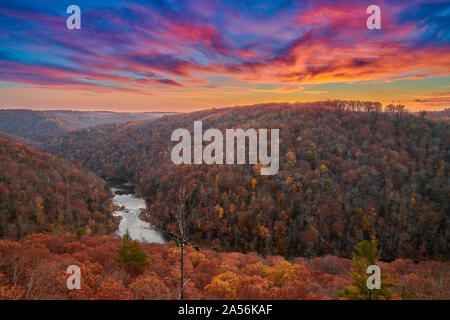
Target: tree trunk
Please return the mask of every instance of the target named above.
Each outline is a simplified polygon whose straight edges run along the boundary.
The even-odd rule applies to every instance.
[[[180,246],[180,299],[183,300],[184,300],[184,261],[183,257],[184,251],[184,239],[181,239]]]

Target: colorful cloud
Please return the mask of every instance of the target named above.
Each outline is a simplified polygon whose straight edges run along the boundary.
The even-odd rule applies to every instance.
[[[434,97],[450,80],[450,39],[448,24],[450,20],[450,3],[442,1],[376,1],[372,3],[361,1],[202,1],[196,0],[179,2],[165,1],[76,1],[82,12],[82,30],[66,29],[66,7],[59,1],[16,1],[4,0],[0,5],[0,98],[4,107],[69,108],[90,107],[96,109],[129,110],[189,110],[216,106],[269,101],[291,101],[318,98],[373,99],[388,103],[393,100],[405,102],[410,108],[439,109],[449,106],[448,95]],[[369,30],[366,26],[366,7],[375,3],[381,7],[382,30]]]

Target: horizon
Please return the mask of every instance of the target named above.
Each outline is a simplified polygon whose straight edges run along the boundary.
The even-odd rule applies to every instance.
[[[15,111],[23,110],[27,111],[56,112],[95,112],[118,113],[147,113],[178,114],[195,112],[202,111],[212,110],[216,109],[218,110],[241,107],[252,107],[260,105],[271,104],[289,104],[293,105],[297,103],[311,103],[327,101],[333,101],[330,99],[328,100],[304,101],[300,101],[286,102],[288,101],[276,102],[270,101],[253,104],[238,105],[234,105],[221,107],[212,107],[203,109],[183,111],[162,111],[158,110],[152,111],[133,111],[133,109],[130,111],[124,111],[108,109],[101,110],[99,109],[85,110],[87,109],[60,109],[48,108],[18,107],[12,107],[8,108],[0,107],[0,110],[17,110]],[[450,107],[444,107],[441,109],[429,110],[423,109],[419,109],[415,110],[409,109],[405,105],[405,112],[416,113],[424,111],[429,112],[440,112],[450,110]],[[384,110],[385,104],[382,104],[383,110],[380,112],[388,112]]]
[[[170,111],[157,111],[159,110],[153,111],[131,111],[109,110],[108,109],[102,110],[96,109],[90,110],[78,109],[61,109],[47,108],[19,107],[15,107],[5,108],[1,107],[0,110],[15,110],[36,111],[42,111],[63,112],[95,112],[116,113],[182,113],[184,112]]]
[[[264,103],[303,102],[339,100],[379,101],[383,104],[404,104],[409,111],[440,111],[450,107],[450,34],[446,29],[450,14],[450,3],[443,1],[376,1],[367,4],[355,0],[335,1],[285,1],[279,4],[268,1],[224,1],[204,2],[193,0],[184,2],[131,0],[126,2],[114,0],[108,2],[80,0],[73,3],[81,8],[81,29],[68,30],[66,22],[70,16],[66,11],[68,5],[52,1],[38,2],[27,0],[20,4],[7,0],[0,3],[0,100],[6,109],[16,109],[131,112],[186,112]],[[370,4],[379,5],[381,12],[381,29],[368,29],[366,22],[370,15],[365,11]]]

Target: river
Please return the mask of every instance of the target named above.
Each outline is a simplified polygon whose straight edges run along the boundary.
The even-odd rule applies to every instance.
[[[139,215],[142,210],[146,208],[146,199],[136,198],[133,186],[123,181],[115,179],[109,179],[108,183],[114,196],[112,200],[114,205],[120,208],[114,211],[114,215],[122,217],[117,233],[120,236],[126,235],[127,229],[131,239],[143,242],[149,242],[165,243],[166,239],[162,233],[155,229],[148,223],[140,219]]]

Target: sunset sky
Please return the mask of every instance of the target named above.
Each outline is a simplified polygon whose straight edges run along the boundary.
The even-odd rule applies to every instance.
[[[331,99],[377,100],[383,103],[401,103],[413,110],[439,110],[450,106],[450,1],[239,1],[162,1],[31,0],[1,0],[0,8],[0,108],[63,109],[129,111],[187,111],[218,107],[267,102],[313,101]],[[366,7],[376,3],[381,9],[381,30],[368,30]],[[75,4],[81,8],[81,30],[67,30],[67,6]]]

